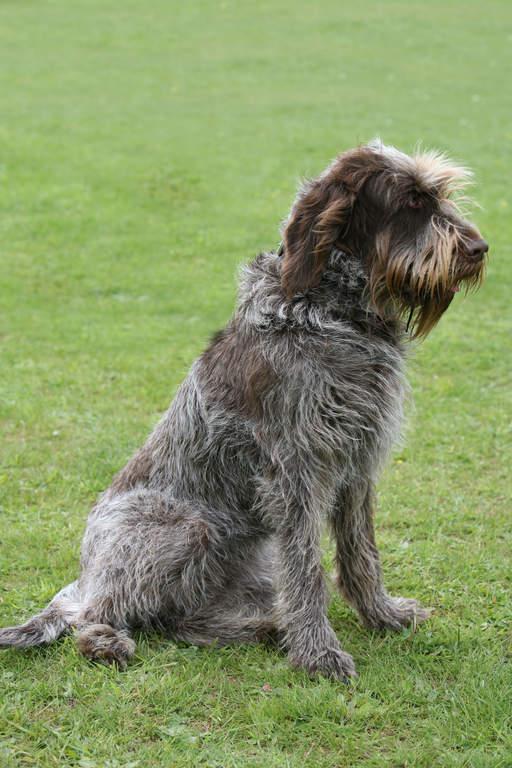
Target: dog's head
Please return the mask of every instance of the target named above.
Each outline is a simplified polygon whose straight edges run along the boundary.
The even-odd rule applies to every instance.
[[[282,277],[283,290],[289,298],[318,284],[334,247],[362,259],[368,274],[369,296],[376,311],[384,317],[408,314],[412,316],[415,336],[426,335],[445,311],[459,287],[477,287],[482,279],[488,246],[475,226],[463,217],[459,205],[461,192],[472,175],[437,152],[425,152],[410,156],[376,141],[340,155],[321,176],[303,186],[284,227]]]

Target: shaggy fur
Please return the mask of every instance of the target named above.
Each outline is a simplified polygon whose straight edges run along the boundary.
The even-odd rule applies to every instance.
[[[375,485],[379,471],[400,431],[404,394],[405,319],[416,338],[428,333],[448,307],[459,284],[476,287],[482,278],[487,245],[475,227],[463,218],[452,195],[467,181],[468,173],[434,152],[410,157],[377,141],[341,154],[320,177],[304,185],[283,228],[283,243],[279,253],[262,253],[243,271],[237,308],[231,320],[192,367],[170,407],[145,444],[116,477],[91,512],[83,541],[80,578],[60,592],[43,612],[22,626],[0,630],[0,645],[24,647],[50,642],[72,627],[77,631],[79,648],[88,658],[124,666],[136,647],[128,632],[135,628],[157,628],[175,638],[197,644],[259,641],[277,631],[293,665],[342,680],[356,674],[352,657],[343,651],[327,617],[327,596],[321,564],[320,538],[323,523],[328,522],[335,540],[338,588],[369,628],[397,630],[429,615],[414,600],[391,597],[384,588],[373,526]]]

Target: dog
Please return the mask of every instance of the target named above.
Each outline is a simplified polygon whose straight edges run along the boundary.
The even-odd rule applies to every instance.
[[[478,288],[483,278],[488,247],[477,228],[463,217],[457,198],[471,174],[435,151],[407,155],[377,140],[339,155],[319,177],[303,185],[283,226],[280,251],[262,253],[242,271],[238,303],[234,315],[194,364],[163,418],[143,446],[113,480],[90,513],[82,545],[80,578],[59,592],[46,609],[23,625],[0,630],[0,646],[24,648],[47,643],[74,629],[81,652],[90,659],[124,668],[135,649],[132,630],[157,629],[173,639],[198,645],[257,642],[276,635],[294,667],[344,681],[356,674],[353,658],[343,650],[327,618],[327,592],[321,562],[321,531],[327,522],[334,538],[337,587],[368,628],[398,630],[426,619],[430,612],[411,599],[391,597],[384,587],[374,533],[375,481],[400,432],[406,383],[403,365],[409,340],[426,336],[449,306],[459,287]]]

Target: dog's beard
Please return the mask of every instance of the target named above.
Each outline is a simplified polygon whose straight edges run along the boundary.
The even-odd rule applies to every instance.
[[[376,310],[384,319],[401,318],[407,320],[407,326],[414,338],[426,336],[438,322],[461,287],[467,292],[480,286],[484,275],[484,261],[472,265],[460,256],[464,246],[464,238],[456,229],[443,229],[434,221],[431,225],[429,245],[421,241],[413,244],[393,243],[389,232],[382,233],[377,239],[375,257],[370,276],[370,295]]]

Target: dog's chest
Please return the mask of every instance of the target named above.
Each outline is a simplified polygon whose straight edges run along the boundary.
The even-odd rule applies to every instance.
[[[360,468],[363,463],[381,463],[400,434],[407,384],[404,371],[404,360],[400,349],[393,345],[359,344],[341,344],[333,347],[329,356],[329,362],[324,369],[323,385],[317,388],[318,405],[323,421],[322,429],[332,433],[332,439],[338,447],[340,457],[348,467]]]

